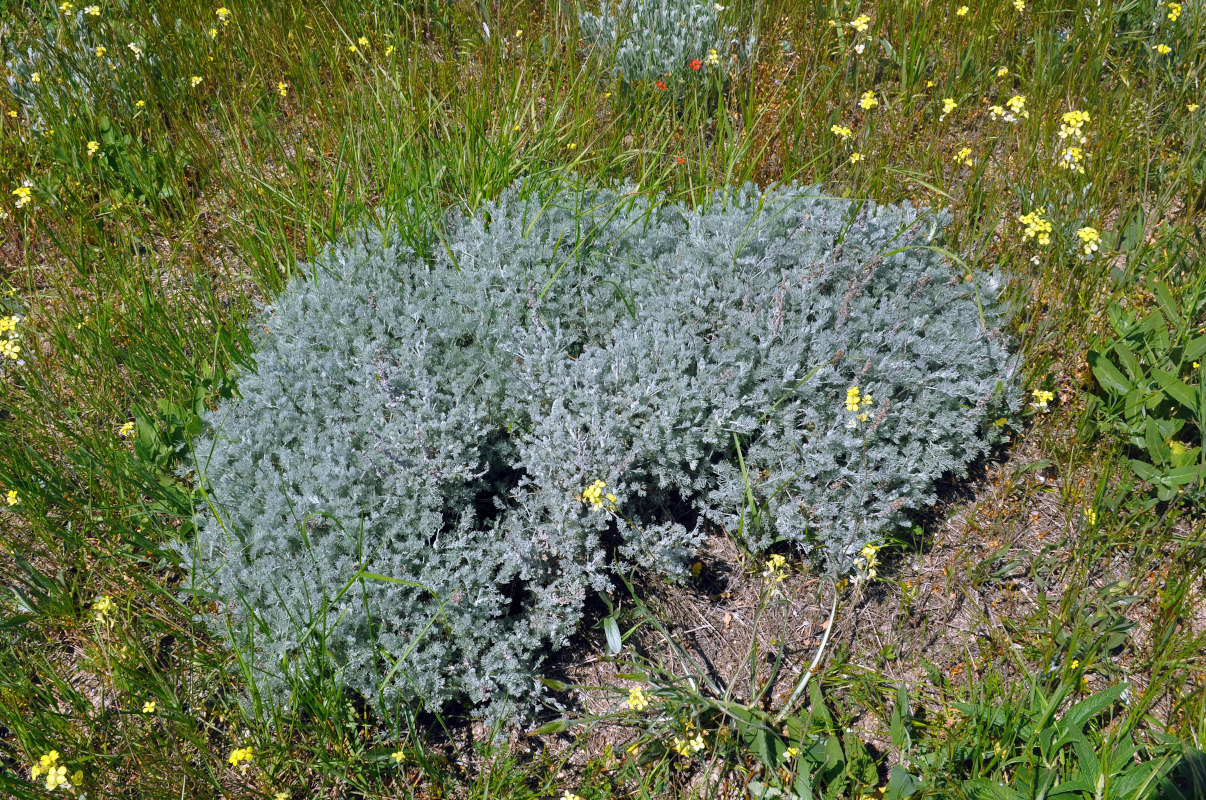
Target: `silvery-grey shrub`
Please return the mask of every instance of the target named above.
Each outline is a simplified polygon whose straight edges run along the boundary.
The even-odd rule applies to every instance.
[[[696,80],[705,80],[712,70],[728,64],[731,54],[744,61],[752,51],[756,42],[752,35],[740,42],[734,27],[721,27],[717,3],[688,0],[618,0],[601,0],[598,14],[585,11],[579,15],[579,24],[584,40],[597,48],[615,53],[614,68],[616,75],[628,81],[655,80],[670,76]],[[697,59],[704,65],[698,70],[692,70],[689,63]],[[713,60],[709,60],[710,51],[716,54]]]
[[[644,196],[632,189],[586,188],[560,180],[550,185],[517,184],[472,217],[452,217],[434,256],[423,258],[375,230],[360,231],[330,250],[264,313],[255,373],[242,377],[239,398],[207,416],[208,438],[197,443],[198,465],[213,510],[201,516],[192,556],[194,583],[214,592],[264,688],[279,689],[301,676],[318,644],[343,682],[388,710],[403,702],[438,709],[465,702],[488,716],[529,707],[540,694],[535,676],[549,651],[564,646],[580,625],[590,593],[609,590],[617,568],[681,575],[709,521],[736,532],[749,489],[765,509],[761,528],[743,530],[754,549],[786,541],[832,573],[847,570],[860,548],[908,525],[911,513],[933,502],[938,478],[962,473],[999,435],[995,422],[1018,405],[994,281],[966,283],[948,267],[937,244],[943,216],[828,197],[811,188],[721,190],[695,210]],[[617,498],[598,509],[581,495],[597,479]],[[874,400],[848,412],[846,398],[854,386]]]

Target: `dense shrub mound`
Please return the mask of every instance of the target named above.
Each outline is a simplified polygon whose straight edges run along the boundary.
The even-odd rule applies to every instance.
[[[907,523],[909,512],[933,502],[935,480],[982,455],[1013,396],[992,285],[972,285],[955,278],[932,245],[942,221],[907,207],[858,206],[808,190],[722,192],[694,211],[625,190],[515,186],[473,218],[455,218],[436,256],[425,260],[374,232],[362,232],[321,259],[314,280],[298,280],[265,315],[256,373],[242,378],[241,398],[209,416],[210,441],[198,443],[202,473],[217,514],[199,519],[194,577],[228,603],[238,636],[271,687],[298,671],[320,636],[346,683],[384,706],[419,701],[432,708],[461,699],[497,714],[507,701],[531,702],[542,654],[565,643],[579,625],[588,592],[609,589],[613,569],[638,567],[680,575],[708,520],[735,530],[747,490],[737,450],[768,522],[748,543],[757,549],[785,540],[833,571],[847,570],[858,549]]]
[[[721,27],[719,12],[721,7],[714,3],[687,0],[601,0],[598,15],[584,10],[578,18],[584,40],[595,47],[614,53],[613,71],[618,78],[628,81],[667,79],[699,85],[709,83],[714,69],[729,70],[731,57],[743,63],[754,49],[757,40],[750,34],[743,43],[737,36],[735,27]]]

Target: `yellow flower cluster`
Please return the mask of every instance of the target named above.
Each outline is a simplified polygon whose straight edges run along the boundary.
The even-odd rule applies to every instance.
[[[703,740],[702,733],[697,733],[692,737],[690,731],[688,731],[685,738],[674,737],[671,749],[683,757],[689,757],[698,752],[704,749],[705,745]]]
[[[970,167],[974,163],[971,157],[972,151],[971,147],[963,146],[958,152],[955,159],[957,163],[960,163]]]
[[[1026,99],[1025,95],[1014,95],[1006,102],[1006,106],[1019,118],[1029,118],[1029,112],[1025,109]]]
[[[7,502],[8,506],[13,506],[19,503],[19,496],[17,490],[9,490],[7,493]]]
[[[780,554],[772,554],[768,559],[765,569],[763,573],[763,577],[780,583],[784,579],[787,563],[785,557]]]
[[[219,7],[215,12],[220,22],[224,25],[228,25],[229,23],[231,12],[224,7]]]
[[[585,799],[569,790],[566,790],[561,797],[561,800],[583,800]]]
[[[157,708],[157,704],[154,700],[144,702],[142,709],[142,713],[147,714],[152,714],[156,712]]]
[[[199,76],[190,76],[190,86],[195,88],[197,86],[202,82],[202,78]]]
[[[21,347],[17,340],[19,336],[18,326],[22,317],[15,315],[0,317],[0,338],[0,359],[7,358],[11,360],[18,360],[22,351]]]
[[[965,5],[959,7],[956,11],[956,15],[960,17],[964,17],[968,14],[969,10],[969,6]]]
[[[1168,6],[1168,10],[1167,19],[1171,22],[1176,22],[1181,14],[1182,10],[1182,4],[1175,2],[1171,2]]]
[[[956,101],[952,98],[945,98],[943,101],[943,112],[940,119],[943,119],[953,111],[958,105]]]
[[[1156,52],[1161,55],[1168,55],[1171,51],[1171,47],[1162,43],[1156,46]]]
[[[854,428],[860,422],[865,422],[870,417],[867,407],[873,404],[873,397],[869,394],[861,394],[859,387],[856,385],[849,388],[846,395],[845,408],[848,412],[857,413],[857,417],[853,417],[847,422],[847,427]]]
[[[98,619],[104,620],[109,613],[113,610],[114,606],[111,596],[106,595],[101,597],[93,603],[92,608]]]
[[[1080,144],[1084,144],[1087,140],[1083,130],[1085,125],[1090,121],[1090,115],[1084,111],[1074,110],[1062,114],[1060,128],[1058,134],[1060,139],[1072,138],[1078,140]]]
[[[250,746],[233,750],[228,758],[228,762],[233,766],[237,766],[241,768],[246,768],[253,759],[253,749]]]
[[[1025,227],[1023,239],[1037,238],[1038,243],[1045,246],[1049,244],[1052,227],[1051,223],[1045,219],[1040,211],[1033,211],[1027,214],[1019,216],[1019,220]]]
[[[878,105],[878,101],[875,96],[873,91],[867,90],[861,96],[858,105],[865,110],[869,110]]]
[[[852,152],[849,158],[849,162],[854,165],[864,158],[860,152]]]
[[[844,140],[850,138],[853,134],[851,128],[842,125],[834,124],[830,129],[833,134]]]
[[[37,780],[45,774],[45,788],[51,792],[60,786],[70,785],[66,777],[66,767],[57,763],[60,756],[57,750],[51,750],[50,752],[40,757],[38,763],[32,765],[30,772],[32,780]],[[80,772],[75,774],[80,777]]]
[[[1065,149],[1058,163],[1060,168],[1083,174],[1084,170],[1082,162],[1084,157],[1084,153],[1080,147],[1070,146]]]
[[[720,57],[716,49],[710,49],[704,62],[711,66],[718,66],[720,63]]]
[[[1018,12],[1024,12],[1025,8],[1025,0],[1014,0],[1013,4],[1015,8]]]
[[[632,710],[637,711],[642,711],[648,708],[650,704],[649,695],[639,686],[635,686],[630,689],[628,698],[626,702],[628,707]]]
[[[616,504],[617,499],[614,494],[608,493],[604,495],[603,490],[607,485],[601,480],[596,480],[589,486],[584,489],[580,498],[584,502],[591,504],[594,510],[602,509],[605,499],[612,505]]]
[[[1050,402],[1054,399],[1054,395],[1051,391],[1039,389],[1032,390],[1032,406],[1035,410],[1046,411]]]
[[[96,154],[99,149],[99,143],[95,141],[89,141],[86,147],[87,155],[92,156]]]
[[[391,758],[396,765],[403,763],[406,759],[405,753],[401,750],[397,750],[391,754]]]
[[[1081,244],[1084,255],[1090,256],[1098,250],[1101,237],[1098,231],[1094,227],[1086,226],[1081,228],[1076,232],[1076,236],[1081,240]]]
[[[277,85],[277,89],[279,96],[283,98],[287,96],[288,89],[287,84],[283,81],[279,81]]]
[[[13,190],[12,193],[17,198],[14,205],[18,208],[21,208],[29,203],[31,198],[32,190],[29,186],[22,186]]]
[[[861,14],[849,23],[858,33],[864,33],[869,29],[870,17],[865,14]]]
[[[1085,508],[1084,515],[1086,521],[1089,526],[1094,526],[1097,522],[1097,515],[1094,509],[1090,508]]]
[[[881,546],[869,544],[862,548],[859,556],[854,559],[853,563],[856,569],[855,583],[860,583],[873,579],[877,576],[878,559],[877,554]]]
[[[135,431],[135,423],[128,421],[118,427],[118,435],[122,438],[129,438],[133,436]]]

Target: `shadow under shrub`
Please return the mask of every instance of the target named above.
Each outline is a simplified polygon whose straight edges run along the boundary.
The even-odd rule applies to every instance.
[[[847,571],[861,547],[908,523],[908,513],[933,501],[935,480],[983,454],[997,433],[994,420],[1018,405],[992,282],[972,285],[956,280],[933,244],[944,220],[915,210],[823,197],[814,189],[721,191],[696,210],[625,191],[558,184],[517,184],[473,218],[451,218],[441,251],[426,260],[374,230],[358,233],[319,260],[312,280],[297,280],[264,315],[256,371],[240,380],[241,398],[208,415],[209,436],[195,448],[211,511],[200,518],[191,557],[194,583],[214,592],[259,688],[281,691],[322,664],[383,710],[466,702],[491,718],[530,707],[541,696],[534,672],[578,629],[588,592],[610,590],[614,570],[641,568],[681,576],[708,521],[734,529],[748,489],[768,511],[756,549],[785,540],[831,571]],[[598,480],[605,484],[594,503],[583,492]]]

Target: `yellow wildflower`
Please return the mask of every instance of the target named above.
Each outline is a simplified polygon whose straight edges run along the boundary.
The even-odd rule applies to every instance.
[[[865,110],[868,110],[878,105],[878,101],[872,91],[868,90],[861,95],[858,105]]]
[[[102,58],[108,50],[103,46],[99,46],[95,48],[95,54],[97,58]]]
[[[1041,211],[1033,211],[1018,218],[1025,227],[1023,239],[1037,238],[1038,243],[1045,246],[1050,243],[1050,235],[1052,231],[1052,224],[1042,216]]]
[[[111,596],[105,595],[97,599],[92,605],[92,609],[98,618],[103,619],[112,611],[114,606]]]
[[[202,77],[193,75],[190,79],[190,85],[195,88],[197,86],[202,82]]]
[[[405,753],[401,750],[398,750],[391,754],[391,758],[396,765],[403,763],[406,759]]]
[[[13,190],[12,193],[17,198],[14,205],[18,208],[21,208],[30,202],[32,191],[30,187],[26,186],[22,186]]]
[[[95,155],[99,148],[98,142],[94,141],[89,141],[86,146],[87,154],[90,156]]]
[[[956,11],[956,15],[960,17],[964,17],[968,14],[969,10],[969,6],[965,5],[959,7]]]
[[[603,489],[607,486],[602,480],[596,480],[589,486],[584,489],[580,497],[583,502],[591,504],[594,510],[598,510],[602,508],[604,504],[604,498]],[[606,499],[614,505],[615,501],[615,496],[610,493],[606,495]]]
[[[1063,114],[1058,134],[1060,139],[1074,138],[1083,144],[1088,140],[1083,131],[1084,126],[1091,120],[1088,112],[1073,110]]]
[[[1161,55],[1166,55],[1170,53],[1171,49],[1168,45],[1161,43],[1156,48],[1157,53]]]
[[[1032,399],[1033,397],[1032,407],[1037,410],[1046,411],[1050,402],[1054,399],[1054,395],[1051,391],[1039,389],[1032,390]]]
[[[569,790],[565,790],[561,796],[561,800],[584,800],[582,797],[576,794]]]
[[[361,35],[358,39],[359,46],[367,48],[370,43],[367,37]]]
[[[1199,107],[1199,104],[1195,103],[1187,104],[1187,110],[1192,113],[1196,111]]]
[[[19,503],[19,496],[17,490],[9,490],[7,493],[7,502],[8,506],[12,506]]]
[[[283,81],[279,81],[277,85],[277,90],[280,97],[286,97],[288,89],[287,84]]]
[[[1025,0],[1014,0],[1013,5],[1017,11],[1022,12],[1025,10]]]
[[[74,10],[74,6],[69,2],[64,2],[59,6],[59,10],[64,14],[69,14]]]
[[[31,81],[35,83],[39,83],[41,81],[41,77],[39,72],[33,72],[30,77]]]
[[[1071,146],[1065,149],[1058,164],[1060,168],[1069,170],[1075,172],[1084,173],[1084,169],[1082,164],[1083,156],[1083,152],[1080,147]]]
[[[648,708],[650,704],[649,695],[639,686],[630,688],[627,704],[630,709],[636,711],[642,711]]]
[[[233,766],[237,766],[244,770],[253,759],[253,749],[249,746],[244,748],[238,748],[232,751],[227,761]]]
[[[229,20],[231,13],[229,10],[224,7],[220,7],[215,12],[220,22],[224,25],[229,24]]]
[[[855,164],[864,159],[860,152],[852,152],[849,158],[849,164]]]
[[[1168,10],[1167,19],[1171,22],[1177,22],[1182,11],[1182,4],[1175,2],[1171,2],[1168,6]]]
[[[1088,226],[1080,228],[1075,234],[1081,241],[1084,255],[1089,256],[1098,250],[1101,237],[1098,231],[1094,227]]]
[[[66,766],[56,766],[48,769],[46,774],[45,785],[46,789],[52,791],[63,785],[68,783],[66,776]]]
[[[100,9],[98,5],[85,6],[84,13],[87,15],[97,17],[95,16],[100,16]]]
[[[970,147],[964,146],[958,152],[956,156],[956,162],[961,163],[967,166],[973,166],[973,161],[971,158],[972,150]]]
[[[943,112],[941,118],[943,119],[953,111],[958,105],[956,101],[952,98],[944,98],[943,103]]]
[[[762,573],[763,577],[778,582],[782,581],[785,577],[784,573],[786,569],[787,563],[785,557],[780,554],[772,554],[768,559],[764,572]]]
[[[857,32],[864,33],[869,28],[870,18],[867,14],[861,14],[849,23]]]
[[[849,127],[833,124],[830,129],[833,134],[844,140],[850,138],[852,135],[852,131]]]
[[[153,700],[144,702],[142,709],[142,713],[147,714],[152,714],[156,712],[157,708],[157,703]]]

